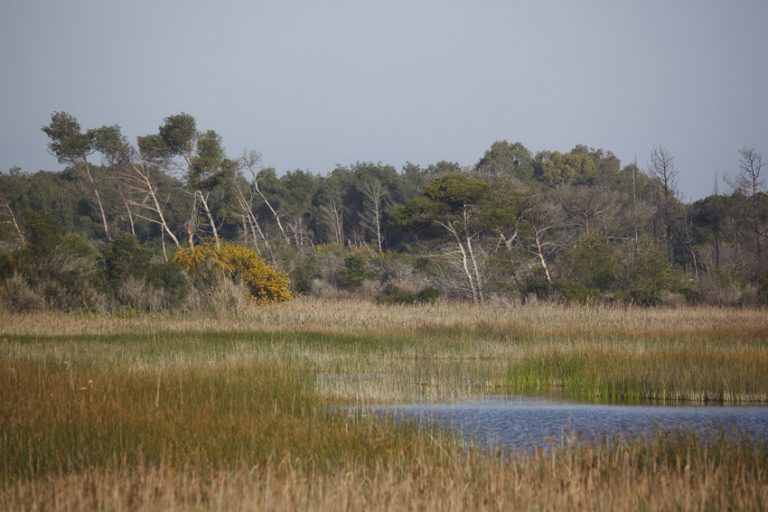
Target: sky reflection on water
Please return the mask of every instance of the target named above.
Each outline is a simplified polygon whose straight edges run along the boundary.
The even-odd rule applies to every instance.
[[[458,431],[466,439],[475,441],[484,446],[504,446],[512,448],[528,448],[559,443],[563,436],[576,435],[583,439],[593,440],[617,434],[628,436],[645,435],[657,429],[692,431],[703,437],[717,436],[722,432],[745,432],[753,439],[766,439],[768,432],[768,407],[735,406],[621,405],[586,404],[520,396],[504,398],[486,398],[471,402],[444,404],[413,404],[376,407],[375,411],[380,414],[393,415],[399,420],[413,421],[422,426],[446,427]]]

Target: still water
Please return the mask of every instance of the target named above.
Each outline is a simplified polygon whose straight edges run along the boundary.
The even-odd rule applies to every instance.
[[[645,435],[656,429],[693,431],[699,436],[708,437],[735,431],[748,433],[753,440],[768,438],[768,407],[732,406],[613,405],[585,404],[520,396],[502,398],[489,398],[465,403],[396,405],[376,408],[377,413],[394,416],[399,420],[412,421],[422,426],[449,428],[459,432],[465,439],[474,441],[484,446],[504,446],[512,448],[527,448],[550,445],[559,442],[563,435],[576,435],[583,439],[596,439],[621,433],[625,436]]]

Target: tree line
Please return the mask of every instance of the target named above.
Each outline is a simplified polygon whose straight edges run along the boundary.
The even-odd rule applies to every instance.
[[[16,168],[0,175],[0,271],[6,304],[30,303],[57,308],[57,297],[83,287],[83,282],[97,283],[87,294],[65,301],[72,308],[112,307],[124,303],[126,281],[135,289],[129,305],[152,309],[179,304],[189,276],[174,266],[173,255],[182,248],[233,243],[250,248],[275,268],[289,274],[292,292],[330,296],[361,293],[386,302],[411,302],[444,297],[476,302],[549,300],[587,302],[756,304],[768,301],[768,272],[763,241],[768,213],[762,154],[747,146],[734,155],[734,173],[727,180],[727,191],[687,204],[680,199],[674,155],[664,146],[655,147],[644,164],[623,165],[612,152],[579,145],[567,152],[529,150],[519,142],[495,141],[473,167],[442,161],[424,167],[409,163],[398,169],[382,163],[362,162],[338,167],[322,175],[299,170],[282,173],[261,165],[261,154],[249,150],[236,157],[227,154],[221,137],[215,131],[199,129],[193,116],[183,113],[166,117],[155,132],[128,142],[117,125],[83,129],[73,115],[56,111],[42,131],[49,137],[48,149],[66,169],[25,174]],[[163,296],[153,307],[141,303],[141,289]],[[45,291],[66,271],[74,272],[58,285],[59,292]]]

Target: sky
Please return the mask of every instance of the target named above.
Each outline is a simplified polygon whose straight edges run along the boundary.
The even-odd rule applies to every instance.
[[[635,0],[528,0],[205,0],[0,0],[0,171],[16,165],[28,172],[63,168],[46,150],[47,138],[40,128],[50,121],[51,111],[69,111],[84,128],[118,124],[133,142],[138,135],[156,132],[165,117],[184,111],[195,116],[199,129],[216,129],[232,158],[251,148],[263,153],[263,164],[284,171],[298,169],[321,173],[362,160],[400,166],[409,161],[425,166],[443,159],[473,166],[495,140],[521,141],[530,151],[551,150],[567,151],[577,144],[613,151],[626,164],[635,160],[645,169],[653,146],[664,145],[675,158],[680,193],[689,202],[713,193],[716,176],[737,173],[739,148],[752,145],[768,157],[768,1]]]

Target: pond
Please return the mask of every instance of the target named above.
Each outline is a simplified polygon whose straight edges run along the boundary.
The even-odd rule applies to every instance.
[[[587,404],[522,396],[501,398],[485,398],[470,402],[443,404],[417,404],[376,407],[376,413],[394,416],[397,420],[412,421],[421,426],[449,428],[456,431],[466,439],[487,447],[531,448],[559,443],[563,436],[576,435],[581,439],[594,440],[610,435],[638,436],[647,434],[656,429],[691,431],[704,438],[734,431],[746,433],[754,440],[768,438],[768,407],[748,406],[672,405],[617,405]]]

